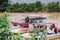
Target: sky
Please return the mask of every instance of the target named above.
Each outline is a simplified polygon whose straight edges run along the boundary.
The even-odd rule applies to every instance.
[[[32,3],[37,1],[37,0],[10,0],[11,1],[14,3],[18,3],[16,2],[21,3]],[[60,0],[39,0],[38,1],[41,1],[42,4],[47,4],[47,3],[55,1],[53,2],[55,2],[59,1],[60,3]]]

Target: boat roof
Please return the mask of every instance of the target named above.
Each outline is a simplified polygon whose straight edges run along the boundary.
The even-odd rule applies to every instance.
[[[42,20],[47,18],[44,17],[38,17],[34,18],[29,18],[29,20]]]

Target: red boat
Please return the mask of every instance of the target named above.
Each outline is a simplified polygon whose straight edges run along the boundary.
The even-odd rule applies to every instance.
[[[37,23],[39,20],[39,23],[43,22],[43,19],[47,19],[44,17],[32,18],[26,17],[28,18],[22,19],[26,22],[23,23],[11,22],[14,26],[19,25],[22,27],[29,27],[29,23]],[[37,22],[34,22],[35,21]]]
[[[20,27],[28,27],[30,25],[27,23],[23,23],[11,22],[14,26],[20,25]]]

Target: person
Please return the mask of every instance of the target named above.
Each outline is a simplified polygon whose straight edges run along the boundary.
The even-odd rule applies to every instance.
[[[54,32],[57,33],[59,32],[58,28],[56,27],[55,26]]]
[[[34,24],[29,23],[29,28],[30,30],[34,29]]]
[[[36,28],[39,29],[40,29],[40,24],[37,24]]]
[[[44,34],[47,34],[47,26],[44,26]]]
[[[44,25],[43,34],[41,36],[41,40],[46,40],[47,32],[47,27],[48,26]]]
[[[26,23],[29,23],[29,17],[28,17],[26,18],[25,19]]]
[[[60,29],[58,29],[59,34],[60,33]]]
[[[34,28],[36,28],[36,24],[33,24]]]
[[[50,27],[51,30],[55,28],[55,24],[52,24]]]

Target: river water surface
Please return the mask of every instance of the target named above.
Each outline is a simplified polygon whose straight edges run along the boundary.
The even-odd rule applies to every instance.
[[[50,13],[46,12],[38,12],[36,13],[32,12],[30,13],[9,13],[10,15],[8,18],[8,20],[11,22],[12,21],[16,22],[14,21],[19,22],[23,21],[21,20],[27,17],[28,15],[30,18],[37,17],[43,17],[47,18],[46,21],[51,23],[55,23],[57,27],[59,27],[60,29],[60,13],[54,12]],[[0,15],[2,14],[1,12]]]

